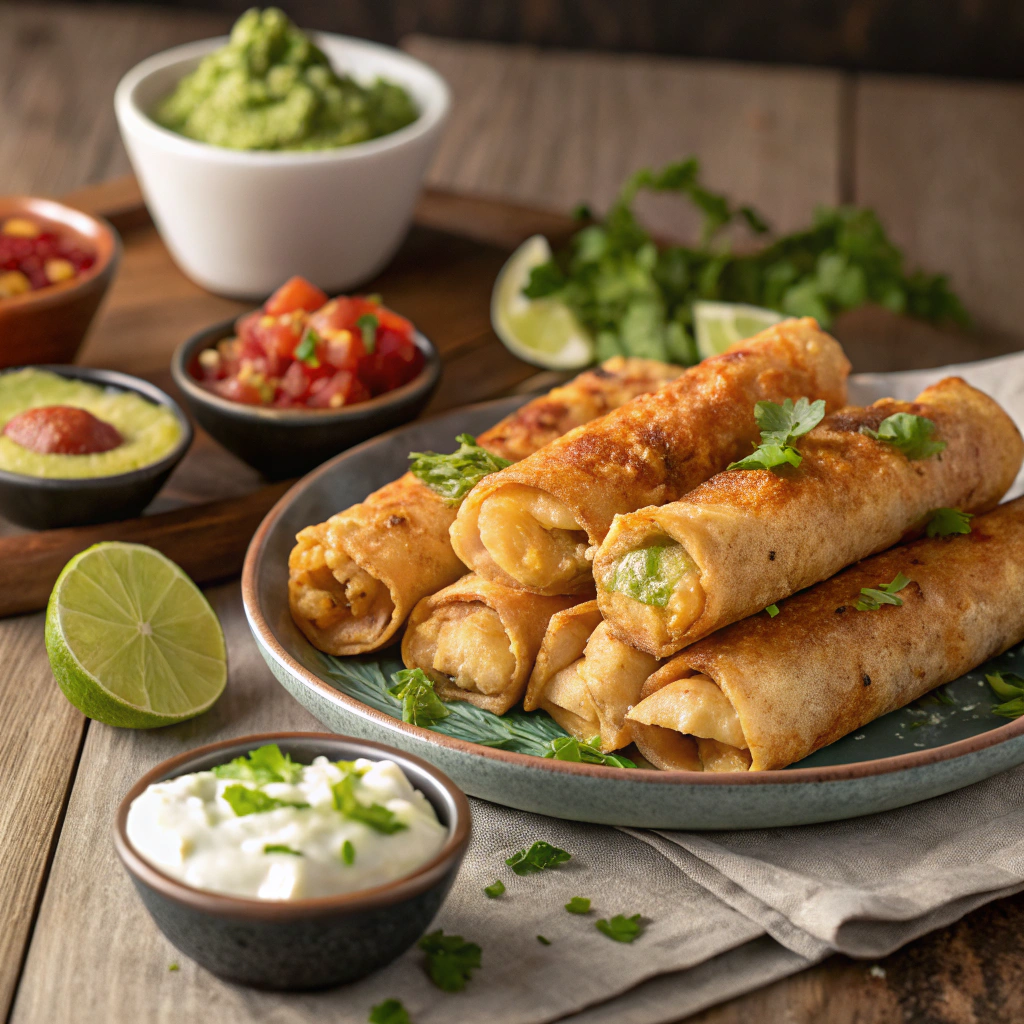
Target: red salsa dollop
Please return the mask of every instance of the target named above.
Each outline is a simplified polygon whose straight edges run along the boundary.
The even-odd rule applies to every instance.
[[[28,409],[9,420],[2,432],[13,441],[35,453],[75,455],[103,453],[119,446],[124,442],[120,432],[112,425],[81,408],[68,406],[55,405]]]
[[[301,277],[294,277],[279,288],[259,310],[241,317],[236,324],[236,335],[200,353],[193,371],[198,381],[210,391],[234,402],[279,408],[338,408],[364,401],[402,386],[418,375],[424,363],[424,356],[413,340],[415,330],[409,321],[386,308],[374,296],[340,296],[333,299]]]
[[[63,237],[50,225],[31,217],[20,215],[5,219],[0,225],[0,300],[10,298],[75,278],[95,263],[95,253],[86,249],[72,236]]]

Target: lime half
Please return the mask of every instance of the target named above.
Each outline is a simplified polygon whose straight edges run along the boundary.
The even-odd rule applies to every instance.
[[[554,298],[529,299],[521,293],[533,268],[550,260],[552,253],[546,238],[541,235],[534,235],[519,246],[500,271],[492,291],[491,314],[493,328],[504,345],[521,360],[550,369],[579,369],[591,363],[594,357],[593,340],[568,306]]]
[[[93,545],[70,560],[56,581],[47,606],[45,640],[52,671],[65,696],[87,716],[110,725],[132,728],[149,728],[175,723],[203,713],[216,701],[225,687],[227,675],[226,645],[218,618],[203,594],[183,570],[164,555],[144,545],[112,542]]]
[[[782,314],[770,309],[745,304],[705,301],[695,301],[692,308],[697,349],[701,359],[720,354],[736,342],[749,338],[785,318]]]

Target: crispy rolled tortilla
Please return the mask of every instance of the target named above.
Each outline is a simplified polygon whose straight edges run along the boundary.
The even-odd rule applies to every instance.
[[[749,616],[865,557],[921,532],[935,508],[955,508],[974,514],[993,509],[1014,481],[1024,456],[1024,442],[1012,420],[995,401],[958,378],[948,378],[922,392],[914,403],[884,399],[867,408],[846,408],[830,416],[799,441],[802,464],[774,470],[736,470],[719,474],[676,502],[617,517],[594,560],[600,610],[614,633],[634,646],[664,659],[725,625]],[[941,453],[913,460],[891,445],[860,433],[862,426],[876,431],[882,420],[898,412],[926,417],[936,425],[933,439],[947,444]]]
[[[407,668],[420,668],[435,681],[435,690],[443,700],[465,700],[500,716],[521,700],[551,616],[577,602],[577,597],[539,597],[469,574],[434,595],[420,600],[411,613],[402,644],[402,658]]]
[[[289,599],[293,618],[313,645],[332,655],[351,655],[379,649],[391,641],[417,601],[449,585],[468,570],[453,552],[447,533],[458,511],[408,472],[358,504],[300,532],[289,560]],[[683,368],[651,360],[616,357],[521,407],[478,438],[478,443],[494,454],[514,461],[525,457],[571,429],[595,419],[640,394],[650,392],[678,376]]]
[[[627,712],[638,700],[643,684],[659,665],[656,659],[617,640],[602,620],[595,601],[589,601],[556,613],[551,619],[527,687],[524,705],[525,710],[543,709],[570,734],[587,743],[598,736],[602,751],[610,752],[628,745],[632,739],[631,730],[625,719]]]
[[[690,369],[655,394],[643,396],[595,422],[571,432],[535,454],[482,480],[465,499],[450,533],[455,551],[469,567],[489,578],[541,594],[579,593],[593,586],[588,548],[603,541],[615,515],[675,500],[747,452],[759,433],[754,416],[755,402],[805,396],[824,399],[831,409],[844,405],[849,364],[838,343],[808,319],[786,321]]]
[[[646,681],[638,704],[627,714],[637,746],[648,760],[662,769],[762,770],[783,768],[972,669],[1024,639],[1024,499],[1017,499],[973,520],[971,534],[921,539],[880,553],[783,602],[776,618],[762,613],[725,628],[683,650]],[[860,611],[855,607],[862,590],[892,582],[900,572],[912,580],[895,595],[903,603]]]

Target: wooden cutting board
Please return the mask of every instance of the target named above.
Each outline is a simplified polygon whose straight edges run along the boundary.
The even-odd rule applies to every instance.
[[[418,205],[413,228],[391,265],[364,290],[381,294],[387,304],[412,320],[436,345],[443,361],[443,379],[425,415],[510,393],[550,387],[563,377],[539,371],[510,355],[490,330],[489,303],[494,277],[513,248],[535,232],[547,235],[556,246],[567,238],[573,226],[568,216],[482,198],[427,190]],[[57,576],[68,559],[94,542],[115,539],[150,544],[170,556],[201,585],[238,574],[249,540],[264,515],[288,488],[288,483],[269,484],[196,427],[196,442],[145,515],[137,519],[95,526],[33,532],[0,521],[0,557],[4,585],[0,590],[0,617],[42,609]],[[177,269],[152,224],[135,180],[128,176],[64,196],[71,205],[107,217],[123,235],[124,255],[118,275],[77,361],[146,377],[174,394],[167,367],[174,348],[197,330],[244,311],[248,306],[204,292]],[[870,307],[844,316],[835,328],[857,370],[885,370],[931,366],[995,355],[1009,350],[1007,340],[946,332]]]

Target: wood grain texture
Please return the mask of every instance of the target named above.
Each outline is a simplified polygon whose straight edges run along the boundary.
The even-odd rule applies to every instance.
[[[85,718],[64,699],[52,677],[43,647],[43,615],[32,615],[0,625],[0,659],[4,669],[0,682],[0,776],[6,796],[0,800],[0,1020],[5,1019],[17,982],[36,907],[78,754]],[[0,570],[6,590],[7,575]]]

